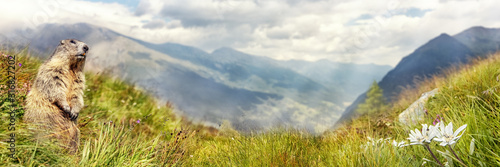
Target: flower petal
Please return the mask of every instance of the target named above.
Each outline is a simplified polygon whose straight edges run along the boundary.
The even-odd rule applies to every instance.
[[[410,130],[410,137],[411,137],[414,136],[412,137],[416,136],[415,132],[412,130]]]
[[[427,131],[428,125],[426,124],[422,124],[422,133],[425,137],[427,135]]]
[[[407,139],[412,139],[416,138],[415,135],[411,134],[408,136],[411,136]]]
[[[432,140],[439,142],[443,142],[446,141],[441,138],[435,138]]]
[[[464,131],[467,126],[467,124],[466,124],[462,126],[457,129],[453,135],[453,136],[457,136],[463,129]]]
[[[440,131],[440,135],[444,135],[445,129],[444,123],[440,123],[439,125]]]
[[[421,137],[422,135],[422,133],[416,129],[415,128],[416,135],[417,133],[416,137]]]
[[[453,134],[453,126],[451,121],[446,127],[445,131],[446,133],[447,134],[451,134],[449,135]]]

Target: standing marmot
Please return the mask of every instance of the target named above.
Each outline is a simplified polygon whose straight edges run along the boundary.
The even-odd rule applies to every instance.
[[[27,96],[26,110],[23,118],[25,122],[35,124],[41,138],[54,137],[60,141],[63,146],[73,153],[77,151],[79,143],[79,130],[76,123],[79,113],[83,106],[83,92],[85,85],[85,78],[83,70],[85,64],[86,54],[89,48],[85,43],[74,39],[62,40],[54,52],[44,64],[40,67],[32,88]]]

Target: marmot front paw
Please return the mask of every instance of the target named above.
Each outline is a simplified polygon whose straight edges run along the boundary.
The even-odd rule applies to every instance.
[[[79,114],[79,113],[75,111],[71,111],[69,114],[72,122],[73,121],[74,121],[78,118]]]

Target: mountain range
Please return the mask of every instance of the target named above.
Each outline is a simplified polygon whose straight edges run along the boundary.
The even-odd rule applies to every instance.
[[[416,85],[414,81],[420,79],[429,78],[435,75],[443,74],[443,70],[455,65],[464,64],[475,58],[482,57],[486,57],[500,49],[500,29],[488,28],[478,26],[473,27],[453,36],[444,33],[432,39],[401,60],[394,69],[388,72],[378,84],[384,92],[384,97],[390,102],[396,100],[397,96],[404,87],[415,87]],[[339,122],[340,123],[353,117],[358,105],[364,102],[367,94],[362,94],[355,100],[351,106],[347,107]]]
[[[326,60],[321,60],[314,62],[295,60],[281,61],[262,56],[256,56],[244,53],[225,46],[210,53],[194,47],[173,43],[154,44],[123,35],[103,27],[82,23],[77,24],[45,24],[32,31],[28,38],[13,37],[1,40],[3,45],[8,45],[15,41],[18,46],[29,45],[31,51],[40,53],[42,59],[49,55],[62,39],[75,38],[87,43],[90,47],[85,69],[90,72],[99,72],[106,71],[115,77],[125,80],[146,90],[164,102],[169,101],[173,103],[178,113],[196,121],[200,121],[207,125],[218,127],[223,120],[229,120],[236,129],[243,131],[265,129],[275,125],[286,125],[317,132],[321,132],[332,126],[337,120],[345,108],[375,80],[379,80],[393,67],[370,64],[365,65],[345,63],[337,63]]]

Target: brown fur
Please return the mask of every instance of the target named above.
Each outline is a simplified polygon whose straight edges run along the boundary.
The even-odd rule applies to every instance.
[[[35,128],[38,132],[39,138],[56,138],[65,147],[71,152],[76,152],[78,148],[80,132],[77,125],[77,118],[81,109],[84,105],[83,98],[83,91],[85,87],[85,77],[83,72],[88,46],[84,43],[80,41],[72,39],[62,40],[62,41],[48,60],[40,67],[32,88],[27,97],[27,102],[25,114],[23,118],[25,122],[33,124]]]

